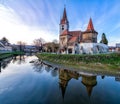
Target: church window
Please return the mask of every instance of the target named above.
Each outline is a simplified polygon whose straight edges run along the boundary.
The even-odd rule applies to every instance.
[[[64,30],[64,25],[62,25],[62,30]]]

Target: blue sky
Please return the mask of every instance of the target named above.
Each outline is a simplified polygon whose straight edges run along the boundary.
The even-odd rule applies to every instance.
[[[101,34],[104,32],[106,35],[108,39],[109,43],[109,45],[115,45],[115,43],[120,43],[120,38],[119,40],[120,32],[120,1],[118,0],[0,0],[0,39],[4,36],[8,38],[9,39],[11,43],[15,43],[18,41],[23,41],[29,44],[32,44],[34,39],[40,38],[41,37],[45,39],[47,41],[51,41],[54,39],[59,39],[59,28],[60,18],[62,17],[64,6],[65,3],[66,5],[67,14],[70,25],[70,30],[80,30],[84,31],[87,27],[88,22],[90,17],[92,18],[93,24],[96,31],[98,31],[98,42],[99,42],[101,38]]]

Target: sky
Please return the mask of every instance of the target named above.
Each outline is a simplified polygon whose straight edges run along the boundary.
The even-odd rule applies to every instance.
[[[33,40],[35,39],[42,38],[47,42],[52,41],[55,39],[59,40],[59,28],[60,20],[63,14],[64,6],[66,6],[67,15],[69,22],[71,32],[73,30],[78,30],[85,31],[87,27],[90,17],[92,18],[93,24],[95,29],[98,33],[98,43],[101,39],[102,32],[103,33],[105,33],[109,43],[109,46],[115,46],[116,43],[120,43],[120,1],[118,0],[0,0],[0,38],[5,37],[13,44],[17,43],[18,41],[22,41],[27,43],[28,44],[33,44]]]

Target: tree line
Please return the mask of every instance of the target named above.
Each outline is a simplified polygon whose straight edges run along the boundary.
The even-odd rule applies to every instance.
[[[55,39],[51,42],[47,42],[42,38],[37,38],[39,39],[34,39],[33,41],[33,45],[34,45],[38,52],[54,52],[54,53],[58,52],[59,48],[59,44],[58,40]],[[16,45],[18,46],[17,49],[18,47],[20,51],[24,51],[25,46],[27,45],[26,42],[20,41],[18,41]],[[101,38],[100,43],[102,43],[108,45],[108,41],[106,37],[105,33],[103,33]],[[0,41],[1,42],[5,43],[6,44],[7,43],[8,45],[9,41],[6,37],[3,37]],[[16,47],[12,47],[15,52],[17,50]]]
[[[30,46],[34,46],[38,52],[57,52],[59,48],[59,45],[58,40],[55,39],[51,42],[47,42],[42,38],[37,38],[39,39],[34,39],[33,42],[34,43]],[[2,37],[4,38],[0,39],[0,42],[4,43],[4,45],[8,45],[9,43],[9,46],[12,46],[13,51],[18,51],[16,50],[23,51],[24,51],[26,44],[27,46],[26,42],[20,41],[17,42],[16,45],[10,45],[9,41],[6,37]]]

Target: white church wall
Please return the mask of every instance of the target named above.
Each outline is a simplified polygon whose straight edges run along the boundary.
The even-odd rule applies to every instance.
[[[100,53],[104,53],[108,52],[108,46],[104,44],[100,43],[80,43],[79,46],[79,53],[82,54],[93,54]]]

